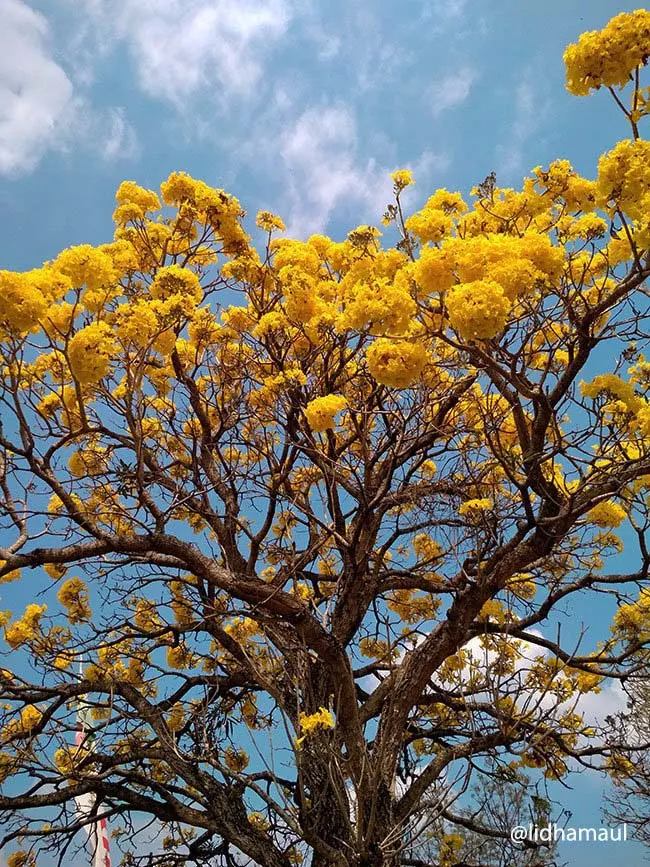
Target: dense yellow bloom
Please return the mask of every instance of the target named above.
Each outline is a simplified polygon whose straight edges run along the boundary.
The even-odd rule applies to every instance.
[[[610,151],[601,156],[598,165],[597,192],[597,204],[612,213],[618,208],[627,216],[633,220],[647,220],[650,201],[650,142],[642,139],[621,141]]]
[[[427,353],[425,347],[420,343],[416,343],[405,340],[392,340],[385,338],[380,338],[369,347],[366,354],[368,369],[377,382],[395,388],[406,388],[417,381],[427,361]]]
[[[132,181],[125,181],[120,184],[115,196],[118,206],[114,214],[114,221],[119,224],[128,221],[124,219],[128,208],[134,216],[126,219],[139,218],[144,218],[146,213],[160,210],[161,204],[157,194],[140,186]]]
[[[303,741],[313,732],[321,729],[334,728],[335,724],[334,718],[331,712],[325,708],[321,706],[317,712],[310,715],[303,712],[300,713],[299,718],[300,731],[304,734],[296,740],[296,746],[299,750]]]
[[[343,395],[331,394],[315,398],[310,401],[305,408],[305,415],[311,429],[315,432],[321,432],[335,427],[335,416],[340,412],[347,407],[347,400]]]
[[[22,618],[5,627],[5,639],[10,646],[15,649],[36,636],[39,631],[39,626],[42,616],[47,609],[46,605],[29,604],[26,608]]]
[[[176,295],[191,299],[196,303],[200,302],[203,296],[203,292],[197,275],[189,269],[176,265],[159,268],[150,287],[151,296],[158,300],[167,300]]]
[[[86,244],[70,247],[61,252],[53,263],[53,267],[68,277],[75,288],[85,286],[90,290],[97,290],[109,286],[119,276],[109,255],[95,247]]]
[[[161,184],[161,191],[164,204],[169,205],[180,205],[184,199],[191,199],[194,197],[196,185],[194,179],[184,172],[173,172],[166,181]]]
[[[463,516],[467,515],[473,517],[480,515],[481,512],[492,510],[492,500],[485,498],[481,498],[479,499],[470,499],[461,504],[458,510],[458,513]]]
[[[65,581],[60,588],[57,594],[57,599],[67,610],[68,621],[72,624],[90,619],[91,614],[89,603],[88,592],[85,584],[79,577],[74,577]]]
[[[280,217],[275,215],[268,211],[258,211],[256,219],[256,224],[261,230],[270,231],[276,229],[284,232],[286,228],[284,223]]]
[[[624,12],[612,18],[602,30],[585,32],[579,37],[578,42],[568,46],[564,54],[567,80],[567,89],[573,94],[579,96],[587,95],[590,90],[606,86],[623,86],[628,83],[631,74],[637,66],[644,62],[650,54],[650,11],[639,9],[633,12]]]
[[[442,547],[426,533],[418,533],[413,540],[413,550],[418,560],[428,560],[438,558],[443,552]]]
[[[449,318],[453,328],[466,340],[481,339],[489,339],[496,336],[505,326],[511,305],[501,285],[493,280],[478,280],[473,282],[461,284],[450,291],[446,299]]]
[[[627,518],[627,514],[624,508],[618,504],[612,501],[603,501],[591,509],[587,514],[587,519],[598,526],[604,528],[617,528]]]
[[[455,268],[455,258],[450,250],[444,245],[440,247],[425,247],[421,250],[414,267],[414,276],[417,283],[427,294],[447,292],[456,283]]]
[[[393,172],[391,175],[396,190],[400,191],[406,187],[415,184],[415,181],[413,180],[412,171],[407,169],[401,169]]]
[[[121,340],[128,343],[133,343],[139,346],[146,346],[158,332],[162,330],[161,322],[154,306],[143,298],[139,300],[119,305],[115,313],[115,320],[117,324],[116,333]]]
[[[42,719],[42,714],[40,710],[32,705],[27,705],[22,711],[20,721],[22,729],[26,731],[29,731],[35,727]]]
[[[584,397],[595,398],[602,392],[605,391],[610,393],[623,402],[629,411],[635,413],[639,413],[644,407],[644,402],[642,398],[638,397],[635,393],[633,384],[622,380],[618,375],[610,373],[611,374],[600,374],[594,377],[590,384],[582,380],[579,385],[581,393]]]
[[[81,384],[91,384],[99,382],[109,371],[111,357],[116,351],[115,339],[111,328],[105,322],[94,322],[77,332],[71,339],[68,345],[67,352],[71,371]]]
[[[226,749],[224,759],[227,766],[231,771],[238,772],[245,770],[249,763],[249,755],[242,749],[237,749],[231,746]]]
[[[380,277],[375,279],[357,281],[352,278],[345,290],[345,311],[338,317],[337,325],[341,331],[347,328],[360,329],[372,324],[372,333],[398,334],[405,332],[416,310],[416,305],[410,295],[407,275],[399,271],[394,280]]]
[[[13,582],[21,577],[21,569],[14,569],[0,576],[0,584],[4,584]],[[6,564],[6,560],[0,560],[0,569]]]
[[[35,327],[45,315],[49,305],[49,298],[37,289],[27,274],[23,274],[6,271],[0,271],[0,324],[5,324],[11,331],[25,332]]]

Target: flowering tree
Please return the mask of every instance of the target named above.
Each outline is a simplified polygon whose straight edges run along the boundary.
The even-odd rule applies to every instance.
[[[595,182],[579,176],[565,160],[532,171],[520,190],[498,188],[493,175],[475,189],[469,206],[458,193],[437,190],[421,211],[405,217],[401,194],[413,181],[407,169],[393,174],[395,199],[383,219],[402,233],[397,248],[381,248],[378,229],[361,225],[340,243],[318,235],[303,241],[278,238],[283,222],[265,211],[256,220],[268,240],[261,254],[251,244],[238,200],[182,173],[172,174],[157,194],[128,181],[117,192],[115,241],[99,246],[77,245],[29,273],[0,272],[2,583],[21,581],[28,604],[2,614],[5,648],[1,674],[0,807],[11,866],[31,864],[38,850],[50,848],[62,858],[84,839],[83,826],[105,817],[129,864],[254,864],[281,867],[306,859],[315,867],[403,864],[426,815],[462,816],[452,799],[489,768],[537,768],[550,780],[565,776],[570,761],[615,766],[621,748],[586,728],[576,703],[582,694],[641,665],[650,639],[646,491],[650,477],[650,365],[640,353],[646,339],[650,235],[650,144],[638,135],[650,93],[638,76],[650,52],[650,12],[622,14],[567,49],[568,88],[578,95],[606,86],[631,124],[632,136],[601,157]],[[622,605],[597,646],[539,628],[555,611],[605,592],[615,593]],[[605,571],[605,559],[623,546],[614,529],[627,524],[638,541],[638,570],[624,574]],[[93,722],[92,737],[74,744],[79,705]],[[442,838],[439,861],[455,864],[458,847]],[[75,807],[88,793],[95,796],[89,813]],[[500,834],[476,821],[472,832]],[[142,844],[135,831],[152,828]]]

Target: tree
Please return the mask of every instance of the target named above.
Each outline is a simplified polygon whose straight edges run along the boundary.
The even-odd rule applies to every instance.
[[[609,719],[612,730],[612,738],[623,744],[630,744],[633,748],[617,752],[612,770],[612,789],[607,795],[605,803],[605,813],[612,822],[626,823],[632,828],[635,838],[650,846],[650,832],[648,827],[650,822],[650,685],[646,668],[626,682],[625,689],[628,696],[627,710]]]
[[[487,771],[473,788],[471,804],[460,811],[446,805],[435,811],[430,827],[421,834],[412,848],[406,850],[403,862],[408,867],[421,867],[432,864],[460,863],[477,867],[554,867],[557,863],[557,841],[551,837],[548,842],[537,842],[533,833],[521,842],[511,840],[510,832],[513,828],[540,829],[559,824],[550,822],[553,813],[558,820],[565,811],[559,811],[539,785],[532,786],[529,776],[504,765],[491,773]]]
[[[232,864],[391,867],[401,864],[435,792],[465,788],[498,766],[536,768],[549,779],[563,778],[571,760],[605,766],[619,749],[585,725],[576,705],[581,695],[635,668],[648,643],[647,483],[650,476],[650,367],[645,360],[650,234],[650,143],[638,137],[649,94],[639,77],[650,51],[650,12],[616,16],[603,31],[584,35],[566,53],[568,88],[577,95],[606,86],[630,122],[633,135],[600,158],[596,182],[579,176],[564,159],[534,170],[519,191],[499,188],[493,175],[475,189],[470,207],[459,194],[438,189],[420,211],[406,218],[402,193],[413,181],[408,169],[393,174],[395,199],[383,219],[402,233],[397,248],[382,249],[376,228],[360,225],[343,241],[278,239],[282,220],[265,211],[256,218],[267,244],[259,254],[243,227],[244,212],[236,198],[181,173],[171,174],[158,195],[128,180],[118,188],[114,242],[68,248],[52,261],[26,273],[0,272],[2,377],[2,583],[20,581],[28,604],[4,616],[0,811],[14,867],[48,847],[63,860],[83,838],[82,826],[106,816],[130,864]],[[599,598],[615,593],[622,606],[598,647],[577,647],[576,636],[544,635],[537,627],[574,599]],[[622,548],[615,529],[626,522],[639,539],[637,571],[604,572],[606,558]],[[94,720],[93,740],[73,746],[79,703]],[[93,794],[93,812],[79,813],[75,799]],[[160,836],[138,845],[142,823]],[[605,371],[581,382],[587,367]]]

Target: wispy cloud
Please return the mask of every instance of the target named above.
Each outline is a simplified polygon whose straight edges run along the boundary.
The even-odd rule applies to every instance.
[[[198,92],[210,92],[215,99],[241,98],[252,94],[263,73],[265,57],[271,47],[286,33],[292,17],[291,8],[286,0],[204,0],[94,0],[87,8],[87,15],[95,27],[95,37],[105,51],[118,42],[126,42],[135,67],[139,86],[150,95],[170,101],[180,108]]]
[[[377,222],[390,198],[391,184],[388,173],[379,168],[373,159],[364,160],[358,156],[357,128],[354,113],[349,106],[342,104],[323,108],[310,108],[304,111],[285,132],[280,143],[280,152],[286,181],[285,206],[288,212],[288,232],[303,236],[323,231],[336,210],[341,206],[354,209],[360,219]]]
[[[133,159],[138,156],[140,149],[136,133],[131,124],[127,122],[124,107],[111,108],[96,124],[96,136],[100,152],[104,159],[111,161],[118,159]]]
[[[17,175],[32,170],[47,150],[61,145],[68,135],[75,110],[73,86],[63,69],[55,62],[48,46],[49,27],[46,20],[20,0],[0,0],[0,136],[0,175]]]
[[[429,91],[429,102],[434,118],[444,111],[462,104],[469,96],[472,86],[476,79],[477,75],[476,71],[469,67],[464,67],[439,80],[432,85]]]
[[[439,23],[456,23],[466,15],[469,4],[469,0],[426,0],[421,17],[424,20],[429,20]]]

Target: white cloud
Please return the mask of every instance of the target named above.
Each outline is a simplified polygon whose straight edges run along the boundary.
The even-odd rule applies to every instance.
[[[139,147],[135,131],[125,118],[125,113],[122,107],[110,109],[106,117],[101,119],[97,129],[97,138],[100,152],[106,160],[121,159],[131,159],[137,156],[139,152]]]
[[[445,22],[452,21],[456,21],[464,16],[468,5],[468,0],[429,0],[424,7],[422,18],[426,20],[431,19],[435,21],[441,21]]]
[[[392,185],[387,171],[379,168],[373,159],[363,160],[356,155],[358,146],[356,122],[351,109],[346,104],[323,108],[306,109],[285,132],[280,141],[280,152],[284,168],[288,217],[287,234],[304,236],[323,231],[338,206],[354,207],[358,223],[365,221],[377,223],[391,196]]]
[[[578,703],[577,710],[584,715],[585,724],[590,725],[603,724],[607,716],[613,716],[626,710],[628,697],[618,680],[604,683],[600,693],[587,693],[581,696]]]
[[[468,98],[473,84],[476,79],[476,72],[468,67],[464,67],[434,83],[431,87],[429,93],[429,101],[434,117],[446,110],[462,104]]]
[[[31,170],[47,150],[61,145],[69,135],[72,118],[76,108],[72,84],[64,71],[54,60],[48,49],[47,41],[49,33],[47,21],[21,0],[0,0],[0,137],[0,174],[15,175]]]
[[[181,107],[188,98],[200,91],[211,91],[215,98],[241,98],[252,94],[262,78],[264,57],[270,47],[285,35],[292,17],[287,0],[238,0],[237,4],[229,0],[95,0],[86,10],[96,29],[96,38],[106,51],[116,41],[126,41],[136,68],[140,87],[151,95],[168,100]]]

